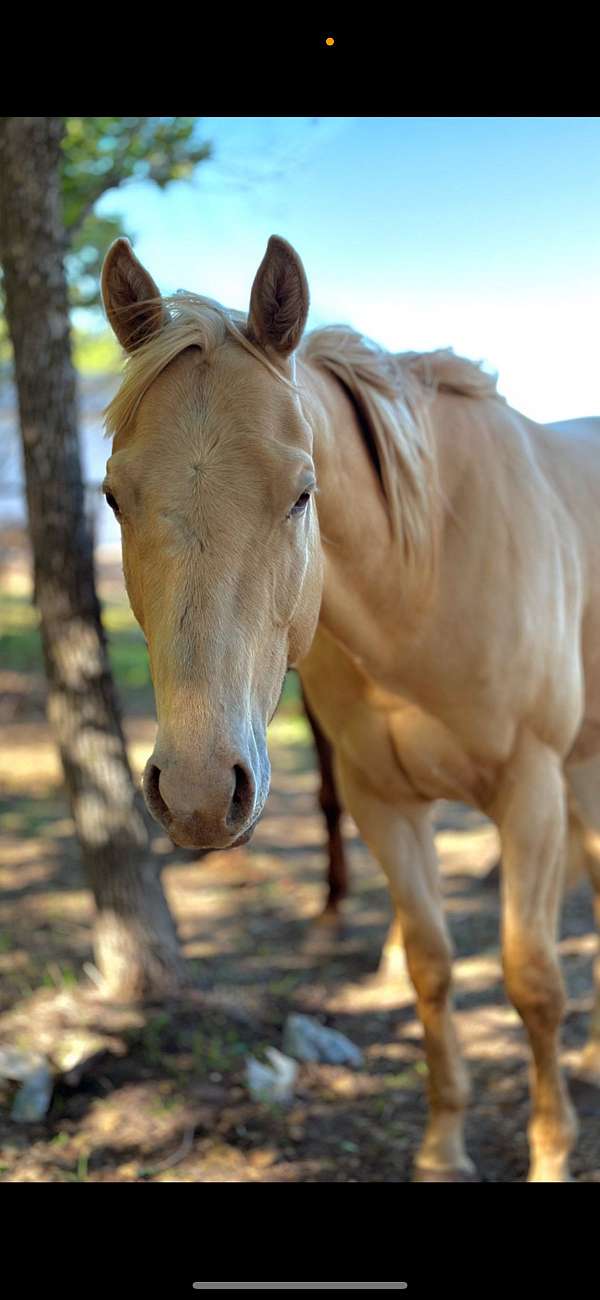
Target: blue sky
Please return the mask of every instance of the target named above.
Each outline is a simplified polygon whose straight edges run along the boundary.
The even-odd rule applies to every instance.
[[[395,351],[451,346],[499,371],[499,387],[513,405],[540,421],[600,412],[600,118],[205,118],[199,120],[200,134],[214,142],[214,160],[199,167],[192,183],[174,185],[164,192],[140,183],[105,196],[99,210],[121,212],[135,237],[135,249],[165,293],[183,287],[213,296],[231,307],[247,308],[252,280],[271,232],[283,235],[297,247],[308,273],[312,302],[309,326],[346,321]]]

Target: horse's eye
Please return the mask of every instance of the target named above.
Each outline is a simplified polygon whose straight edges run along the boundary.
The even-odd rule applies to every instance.
[[[109,492],[105,493],[106,501],[109,506],[113,511],[117,519],[120,519],[120,514],[118,504],[113,494]]]
[[[310,492],[304,491],[295,503],[290,512],[290,516],[296,516],[302,514],[305,510],[310,499]]]

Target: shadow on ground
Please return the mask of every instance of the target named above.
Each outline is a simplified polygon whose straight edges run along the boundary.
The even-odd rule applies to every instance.
[[[0,1132],[0,1175],[4,1181],[407,1181],[424,1119],[426,1072],[410,986],[402,976],[390,985],[377,980],[376,970],[390,915],[384,880],[348,821],[346,831],[353,873],[343,933],[321,952],[312,944],[310,922],[322,903],[325,860],[322,823],[315,802],[316,777],[303,747],[281,744],[275,748],[273,790],[268,811],[249,849],[198,859],[179,853],[160,835],[155,848],[164,855],[166,887],[178,924],[192,983],[189,993],[167,1004],[142,1008],[106,1007],[89,980],[91,903],[82,883],[71,823],[59,791],[36,798],[14,795],[0,806],[5,832],[0,863],[0,968],[3,974],[0,1033],[15,1043],[33,1033],[38,1042],[77,1025],[109,1042],[107,1049],[76,1084],[59,1083],[44,1124],[13,1124],[7,1114],[14,1088],[6,1084]],[[467,1129],[469,1149],[485,1181],[519,1181],[526,1175],[527,1053],[520,1022],[507,1002],[500,982],[497,891],[481,883],[498,850],[495,833],[482,817],[458,805],[440,806],[437,825],[446,907],[456,951],[456,1017],[475,1092]],[[291,1010],[315,1015],[347,1034],[365,1053],[362,1071],[315,1065],[301,1067],[295,1101],[287,1110],[252,1103],[245,1088],[244,1061],[249,1052],[263,1059],[267,1045],[280,1046],[283,1023]],[[568,898],[562,925],[562,958],[570,999],[564,1034],[566,1062],[584,1041],[591,1000],[594,939],[591,900],[584,885]],[[580,1180],[600,1179],[599,1092],[573,1080],[582,1131],[572,1167]]]

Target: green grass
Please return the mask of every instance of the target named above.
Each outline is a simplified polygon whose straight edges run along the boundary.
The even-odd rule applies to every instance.
[[[0,594],[0,668],[28,672],[41,670],[43,665],[37,613],[29,600],[21,596]]]
[[[78,981],[78,974],[68,962],[61,965],[57,962],[53,962],[46,965],[41,979],[41,983],[44,987],[63,990],[76,988]]]

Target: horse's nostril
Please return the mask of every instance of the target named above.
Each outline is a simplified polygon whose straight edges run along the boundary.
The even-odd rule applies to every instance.
[[[232,802],[237,805],[242,802],[248,787],[248,778],[243,768],[238,765],[234,765],[235,787]]]
[[[245,819],[253,804],[254,798],[253,784],[246,770],[240,765],[235,765],[233,769],[235,784],[227,820],[228,825],[234,826]]]
[[[159,793],[159,787],[160,769],[154,765],[149,765],[147,773],[147,788],[154,793]]]
[[[160,779],[161,771],[156,765],[148,764],[144,776],[143,788],[146,801],[149,810],[154,817],[160,820],[169,815],[169,811],[160,791]]]

